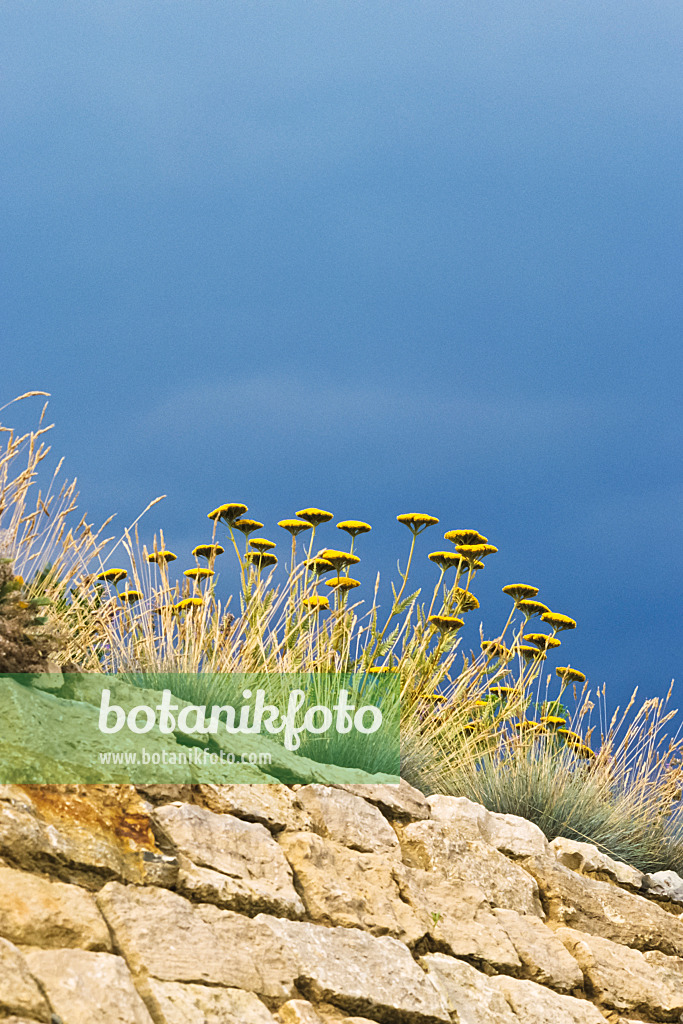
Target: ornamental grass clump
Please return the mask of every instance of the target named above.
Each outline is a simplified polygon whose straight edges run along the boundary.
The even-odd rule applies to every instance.
[[[287,687],[293,674],[306,674],[323,693],[333,673],[347,673],[361,689],[378,685],[383,677],[394,675],[400,687],[401,776],[425,792],[465,795],[496,811],[520,814],[536,822],[550,838],[561,835],[588,841],[642,869],[683,868],[683,819],[676,809],[681,790],[682,739],[665,743],[672,719],[664,703],[649,701],[596,730],[591,724],[592,699],[585,673],[571,663],[576,620],[552,607],[530,582],[502,586],[512,605],[503,627],[485,632],[476,591],[479,573],[495,574],[499,549],[475,529],[447,529],[442,542],[428,543],[440,519],[423,511],[396,515],[406,546],[388,602],[380,599],[378,577],[373,588],[367,586],[366,539],[374,525],[310,506],[279,520],[281,544],[257,535],[264,527],[245,502],[229,501],[197,516],[196,544],[187,550],[168,548],[162,530],[147,545],[139,540],[138,519],[116,539],[77,518],[75,485],[58,483],[59,466],[45,490],[36,484],[46,454],[44,408],[37,430],[20,437],[3,427],[5,445],[0,450],[0,555],[5,557],[0,596],[0,652],[11,650],[5,638],[17,635],[37,665],[53,654],[61,664],[92,672],[177,675],[184,690],[175,695],[199,704],[219,696],[216,679],[233,674],[267,673]],[[425,593],[409,586],[418,559],[428,583]],[[1,669],[35,663],[19,658],[16,643]],[[344,752],[318,745],[315,756],[340,760]],[[340,547],[337,529],[350,541]],[[476,653],[464,645],[476,637]]]

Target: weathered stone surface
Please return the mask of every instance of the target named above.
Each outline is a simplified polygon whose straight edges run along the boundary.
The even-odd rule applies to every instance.
[[[660,967],[671,974],[678,979],[683,982],[683,958],[676,956],[669,956],[656,950],[647,951],[643,954],[646,961],[650,964]]]
[[[560,994],[528,980],[519,980],[503,976],[498,976],[490,979],[490,983],[504,996],[509,1006],[517,1016],[521,1024],[605,1024],[605,1018],[596,1007],[586,1000]]]
[[[106,878],[117,877],[139,883],[172,885],[177,874],[177,864],[156,846],[145,804],[132,786],[94,785],[15,787],[13,799],[0,801],[0,852],[6,861],[29,870],[44,869],[66,881],[77,881],[89,888],[97,888]]]
[[[437,948],[458,957],[465,957],[501,970],[521,970],[521,962],[506,932],[498,922],[483,892],[477,886],[458,880],[448,880],[433,872],[407,868],[406,873],[408,884],[407,891],[411,904],[427,913],[430,920],[429,934]]]
[[[594,875],[603,880],[612,880],[620,884],[636,889],[642,889],[645,876],[640,871],[610,857],[591,844],[561,837],[557,837],[549,844],[549,848],[563,866],[579,872]]]
[[[568,928],[560,928],[556,934],[580,965],[585,977],[587,989],[596,1002],[621,1013],[645,1014],[659,1020],[678,1020],[683,1010],[683,977],[647,961],[641,952],[620,945],[595,935],[590,935]]]
[[[153,804],[162,804],[176,801],[188,803],[193,803],[200,787],[189,784],[152,784],[146,785],[136,784],[135,789]]]
[[[460,838],[473,840],[482,839],[503,853],[514,857],[541,856],[545,854],[548,845],[545,835],[537,826],[523,818],[514,815],[489,812],[485,807],[464,797],[434,795],[427,798],[432,818],[447,823],[452,826],[454,834]]]
[[[28,953],[26,958],[32,973],[46,992],[53,1010],[65,1024],[91,1024],[96,1021],[100,1024],[152,1024],[149,1014],[135,988],[130,974],[122,957],[77,949],[62,950],[41,950]]]
[[[550,922],[567,926],[642,950],[658,949],[667,954],[683,954],[683,922],[647,899],[612,884],[581,875],[559,864],[554,857],[526,859],[525,868],[537,879]]]
[[[560,992],[571,993],[583,987],[583,974],[577,962],[551,930],[539,919],[532,915],[519,915],[515,911],[504,909],[495,909],[494,913],[499,923],[506,931],[524,968],[524,975],[529,979],[550,987]]]
[[[429,805],[423,794],[403,780],[396,785],[391,784],[365,785],[341,785],[337,787],[362,798],[377,806],[386,817],[393,820],[410,821],[422,820],[430,817]]]
[[[464,1024],[520,1024],[519,1019],[511,1009],[504,996],[491,984],[487,976],[463,961],[437,953],[427,955],[421,958],[420,963],[426,971],[442,996],[455,1020]]]
[[[644,876],[643,886],[649,894],[683,904],[683,878],[674,871],[661,871],[652,874],[648,874]]]
[[[293,870],[309,916],[315,921],[326,924],[363,928],[375,935],[390,935],[412,946],[429,931],[430,920],[425,910],[417,911],[401,898],[406,888],[405,870],[400,862],[375,854],[361,853],[311,833],[284,833],[279,841]]]
[[[323,1024],[323,1020],[311,1003],[306,1000],[296,999],[285,1002],[279,1009],[277,1015],[277,1019],[283,1024]]]
[[[286,829],[294,831],[298,831],[310,828],[310,820],[298,803],[296,794],[286,786],[278,784],[264,785],[198,785],[194,802],[201,803],[210,810],[222,814],[228,813],[248,821],[259,823],[276,833]]]
[[[414,867],[434,871],[451,880],[457,879],[475,884],[482,890],[492,905],[515,910],[519,913],[544,917],[536,882],[524,869],[482,840],[461,840],[451,824],[435,820],[411,823],[402,830],[401,845],[405,863]]]
[[[423,1022],[450,1019],[439,997],[402,943],[388,937],[376,938],[354,928],[332,928],[260,915],[253,919],[208,905],[193,905],[183,898],[162,889],[125,886],[112,881],[99,894],[98,901],[132,970],[167,981],[180,981],[239,987],[270,999],[287,1000],[303,995],[315,1001],[327,1001],[350,1013],[367,1013],[376,1019]]]
[[[274,1018],[255,994],[232,988],[222,988],[196,984],[183,984],[175,982],[162,982],[150,977],[142,986],[150,1010],[157,1024],[245,1024],[274,1024]]]
[[[262,911],[290,917],[301,917],[304,911],[303,903],[293,887],[292,871],[282,851],[264,825],[246,821],[228,814],[217,814],[205,808],[190,804],[166,804],[155,812],[156,820],[170,840],[191,864],[181,861],[177,885],[178,890],[206,901],[217,903],[228,908],[252,913]]]
[[[314,830],[322,836],[363,852],[375,852],[387,854],[399,853],[399,842],[394,830],[379,810],[366,800],[340,789],[314,784],[303,787],[296,792],[297,800],[309,814]]]
[[[107,927],[91,894],[77,885],[68,885],[7,867],[0,867],[0,934],[17,944],[47,947],[81,947],[85,949],[111,951],[111,943]]]
[[[36,1020],[49,1022],[51,1013],[47,1003],[30,972],[27,963],[18,949],[10,942],[5,939],[0,939],[0,1014],[3,1018],[7,1013],[24,1014]]]

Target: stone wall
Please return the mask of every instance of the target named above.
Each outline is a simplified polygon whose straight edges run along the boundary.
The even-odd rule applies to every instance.
[[[425,797],[404,783],[393,786],[259,785],[0,787],[0,1018],[18,1024],[324,1024],[372,1021],[402,1024],[601,1024],[606,1021],[683,1021],[683,922],[674,875],[651,879],[586,845],[559,839],[550,844],[534,825],[518,817],[493,814],[463,798]]]

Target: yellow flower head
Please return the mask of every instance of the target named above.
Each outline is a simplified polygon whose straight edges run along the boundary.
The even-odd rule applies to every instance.
[[[233,528],[238,530],[246,536],[260,529],[262,529],[264,524],[254,520],[243,518],[238,518],[232,522]]]
[[[577,733],[571,730],[564,728],[560,728],[556,730],[557,735],[561,735],[567,744],[574,746],[578,744],[583,745],[583,738]]]
[[[549,611],[541,615],[541,619],[551,627],[556,632],[564,630],[568,630],[576,628],[577,624],[575,620],[563,614]]]
[[[237,519],[245,514],[249,510],[247,505],[240,503],[228,503],[219,506],[206,516],[212,520],[219,520],[224,522],[231,527]]]
[[[215,575],[214,571],[207,568],[192,568],[184,571],[184,575],[189,578],[197,581],[211,577]]]
[[[438,518],[422,513],[407,513],[396,516],[397,520],[404,525],[406,525],[416,536],[430,526],[438,524]]]
[[[224,552],[224,548],[219,544],[200,544],[193,549],[192,554],[196,557],[204,557],[208,559],[212,557],[216,557]]]
[[[329,609],[329,598],[325,595],[319,595],[315,594],[304,598],[302,603],[310,610],[314,611],[325,610]]]
[[[351,590],[361,585],[360,582],[349,577],[339,577],[325,582],[326,586],[343,591]]]
[[[179,612],[190,610],[203,605],[203,599],[200,597],[187,597],[174,604],[172,607],[174,611]]]
[[[484,640],[481,644],[482,651],[489,657],[495,657],[504,660],[508,660],[511,656],[511,652],[501,643],[496,641]]]
[[[557,667],[555,671],[558,676],[563,679],[564,683],[575,682],[582,683],[586,682],[586,678],[585,674],[568,666],[566,667]]]
[[[543,733],[547,731],[546,726],[533,720],[523,719],[521,722],[515,723],[514,728],[520,731],[527,731],[539,733]]]
[[[429,554],[428,558],[444,571],[449,568],[459,566],[463,557],[451,551],[436,551]]]
[[[325,549],[320,553],[320,557],[331,563],[337,570],[348,565],[354,565],[360,563],[360,558],[354,554],[336,549]]]
[[[333,570],[334,568],[334,564],[319,556],[309,559],[304,563],[307,569],[318,575],[322,575]]]
[[[530,643],[542,650],[546,650],[560,646],[561,642],[556,638],[550,635],[539,633],[531,633],[523,636],[523,641]]]
[[[534,598],[539,593],[539,588],[530,585],[522,584],[505,585],[502,589],[503,593],[511,597],[516,602],[526,599]]]
[[[478,599],[468,591],[460,587],[458,587],[451,591],[454,597],[455,605],[459,612],[475,610],[480,606]]]
[[[96,575],[95,579],[115,584],[127,577],[127,572],[125,569],[113,568]]]
[[[443,694],[439,693],[433,693],[431,694],[424,694],[420,695],[419,699],[423,701],[433,702],[442,701],[446,701],[447,697]]]
[[[548,715],[546,716],[542,716],[542,721],[545,725],[554,727],[555,726],[562,726],[566,725],[566,720],[564,717],[553,715]]]
[[[316,526],[329,521],[333,518],[333,513],[317,508],[306,508],[296,512],[298,518],[307,521],[312,526]]]
[[[270,550],[276,547],[276,543],[264,538],[258,538],[250,541],[251,548],[262,551]]]
[[[132,589],[128,589],[123,591],[119,594],[120,599],[129,603],[133,603],[139,601],[142,597],[142,593],[138,590]]]
[[[440,632],[443,633],[457,630],[464,626],[464,621],[456,616],[444,615],[430,615],[427,621]]]
[[[391,666],[371,666],[366,670],[367,674],[371,674],[375,675],[382,674],[395,671]]]
[[[457,546],[456,551],[467,560],[470,564],[481,558],[485,557],[490,554],[497,553],[498,549],[494,545],[488,544],[480,544],[468,545],[462,544]]]
[[[453,542],[456,546],[465,545],[471,545],[488,544],[488,539],[484,535],[475,530],[459,529],[447,531],[444,535],[444,539]]]
[[[168,550],[160,550],[152,553],[148,555],[148,562],[151,563],[162,564],[171,562],[177,559],[177,556],[172,552]]]
[[[531,618],[538,615],[544,615],[548,607],[541,602],[535,600],[523,599],[517,602],[517,608],[522,611],[527,622]]]
[[[572,745],[575,753],[579,756],[587,760],[594,758],[596,756],[593,750],[587,745],[583,743],[577,743]]]
[[[362,521],[351,520],[347,520],[336,524],[337,528],[341,529],[348,533],[350,536],[355,537],[361,534],[366,533],[371,531],[372,527],[368,524]]]
[[[498,698],[506,698],[514,692],[515,688],[508,686],[491,686],[487,692]]]
[[[277,525],[288,531],[291,535],[295,537],[304,530],[311,529],[311,524],[303,520],[293,519],[285,519],[279,521]]]
[[[530,661],[536,659],[545,660],[547,656],[544,652],[535,647],[526,645],[520,645],[517,649],[521,657],[526,661]]]
[[[246,560],[260,569],[271,566],[275,566],[279,560],[274,553],[268,551],[248,550],[245,556]]]

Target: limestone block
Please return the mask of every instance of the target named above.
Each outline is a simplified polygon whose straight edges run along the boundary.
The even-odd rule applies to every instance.
[[[262,824],[274,833],[287,829],[295,831],[304,830],[311,826],[308,817],[299,805],[295,793],[286,786],[277,784],[245,785],[200,785],[196,787],[195,802],[199,803],[215,813],[228,813],[245,820]]]
[[[591,844],[577,841],[562,837],[558,837],[549,844],[549,848],[557,858],[558,862],[570,869],[584,873],[593,873],[634,889],[639,889],[643,888],[644,875],[640,871],[610,857]]]
[[[23,955],[12,943],[4,939],[0,939],[0,1013],[4,1021],[5,1014],[22,1014],[42,1022],[49,1022],[51,1014],[47,1003],[36,982],[30,973],[29,968]]]
[[[275,1019],[255,994],[234,988],[222,988],[197,984],[185,984],[174,982],[163,982],[150,978],[141,986],[155,1021],[159,1024],[252,1024],[274,1024]]]
[[[91,950],[111,951],[111,942],[108,930],[91,893],[78,886],[51,881],[43,877],[0,865],[0,934],[16,944],[45,947],[79,947]]]
[[[680,903],[683,903],[683,878],[674,871],[662,871],[651,874],[644,875],[644,887],[649,894],[660,897]]]
[[[308,914],[314,921],[324,924],[363,928],[375,935],[390,935],[412,946],[429,932],[430,920],[425,910],[417,911],[400,897],[405,887],[405,870],[400,862],[373,853],[361,853],[312,833],[284,833],[279,841],[292,868]]]
[[[312,784],[303,787],[297,791],[296,798],[310,816],[314,830],[324,837],[331,839],[362,852],[399,853],[398,839],[394,830],[379,810],[369,802],[348,792],[327,786]]]
[[[406,873],[408,882],[407,894],[411,904],[427,913],[430,919],[429,934],[436,948],[458,957],[465,957],[499,970],[521,970],[521,962],[507,933],[497,920],[481,889],[471,883],[446,879],[434,872],[407,868]]]
[[[493,906],[516,910],[518,913],[544,916],[535,879],[521,867],[484,841],[459,839],[451,824],[436,820],[414,822],[402,829],[401,844],[405,863],[410,866],[434,871],[447,878],[470,882],[479,887]]]
[[[465,962],[436,952],[422,957],[420,963],[434,983],[447,1005],[455,1020],[464,1024],[520,1024],[519,1019],[511,1009],[504,996],[491,984],[488,977]]]
[[[663,1020],[677,1020],[683,1011],[683,976],[646,960],[642,953],[598,936],[587,934],[568,928],[559,928],[557,935],[580,965],[586,980],[587,989],[597,1002],[621,1013],[641,1014]]]
[[[314,1006],[306,1000],[296,999],[285,1002],[279,1009],[277,1015],[277,1019],[283,1024],[323,1024],[323,1020],[317,1012]]]
[[[165,980],[243,988],[269,999],[284,1001],[304,996],[316,1002],[328,1002],[349,1013],[396,1020],[421,1024],[436,1020],[449,1021],[448,1013],[435,989],[416,964],[406,946],[390,937],[376,938],[356,928],[326,927],[260,915],[253,919],[208,905],[194,905],[176,894],[159,888],[125,886],[112,881],[99,894],[98,903],[115,935],[116,942],[134,973]]]
[[[290,917],[301,917],[304,911],[303,904],[293,885],[292,871],[282,851],[264,825],[246,821],[228,814],[218,814],[194,804],[168,804],[156,809],[155,819],[168,837],[183,856],[178,876],[177,889],[204,901],[217,903],[228,908],[252,913],[262,911]]]
[[[503,976],[499,976],[490,979],[491,984],[504,996],[509,1006],[517,1016],[521,1024],[605,1024],[606,1019],[593,1004],[585,1000],[557,993],[532,981],[515,979]]]
[[[100,1024],[152,1024],[151,1018],[133,983],[132,978],[122,957],[77,949],[39,950],[28,953],[26,958],[32,973],[44,989],[54,1011],[65,1024],[91,1024],[96,1021]]]
[[[403,780],[396,784],[380,784],[360,785],[352,784],[342,785],[335,787],[360,797],[377,806],[384,815],[391,820],[409,821],[426,819],[430,817],[429,805],[423,794]]]
[[[581,875],[563,866],[553,856],[543,858],[528,858],[523,865],[537,880],[551,924],[564,925],[642,950],[657,949],[669,955],[683,955],[683,922],[651,901],[612,884]]]
[[[545,854],[548,845],[545,835],[536,825],[516,815],[489,812],[485,807],[464,797],[458,797],[434,795],[427,798],[432,818],[448,824],[452,826],[454,834],[460,838],[474,840],[482,839],[503,853],[516,857],[522,857]]]
[[[560,992],[570,993],[583,988],[583,974],[577,962],[551,930],[539,919],[532,915],[519,915],[515,911],[504,909],[495,909],[494,913],[499,923],[506,931],[524,968],[524,975],[529,979],[550,987]]]

